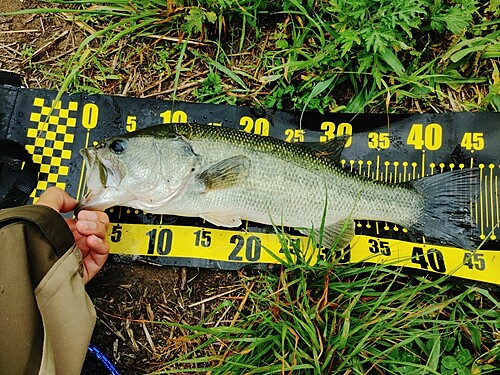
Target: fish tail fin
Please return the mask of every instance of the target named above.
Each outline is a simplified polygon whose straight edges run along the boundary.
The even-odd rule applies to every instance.
[[[424,206],[417,221],[408,227],[409,230],[415,231],[448,244],[452,244],[468,250],[473,250],[477,248],[479,237],[478,229],[473,219],[474,205],[480,189],[479,174],[477,167],[446,172],[407,182],[411,187],[424,197]]]

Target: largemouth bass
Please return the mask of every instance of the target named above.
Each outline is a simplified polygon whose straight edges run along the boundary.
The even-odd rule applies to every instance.
[[[321,229],[322,244],[328,247],[347,245],[354,237],[355,220],[387,221],[448,244],[468,249],[474,249],[474,227],[469,210],[477,193],[479,181],[477,170],[467,169],[452,171],[398,184],[388,184],[345,171],[340,164],[340,157],[347,137],[340,137],[327,143],[299,144],[251,134],[230,128],[193,124],[163,124],[101,141],[98,145],[80,151],[87,165],[87,185],[90,191],[80,202],[79,208],[103,210],[116,205],[126,206],[157,214],[200,217],[217,226],[238,227],[245,220],[271,225],[294,227],[305,233],[314,232],[317,240]]]

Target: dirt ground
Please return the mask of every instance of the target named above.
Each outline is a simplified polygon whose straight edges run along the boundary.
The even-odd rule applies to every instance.
[[[162,363],[181,354],[197,343],[184,339],[186,332],[179,328],[172,328],[164,325],[147,323],[147,321],[183,323],[196,325],[221,303],[222,298],[237,298],[242,291],[239,273],[205,269],[158,266],[138,263],[118,263],[110,259],[105,267],[86,287],[96,307],[98,319],[92,341],[116,366],[120,374],[133,374],[149,372],[161,367]],[[30,61],[48,61],[60,59],[75,48],[83,36],[61,17],[42,15],[0,16],[0,70],[7,70],[22,74],[24,85],[33,88],[46,88],[43,76],[31,75],[25,53],[29,49],[33,54]],[[36,7],[44,4],[29,0],[3,0],[0,4],[0,13]],[[84,374],[104,374],[108,373],[94,356],[88,355],[83,370]],[[232,318],[232,311],[227,310],[210,318],[219,325]]]
[[[129,374],[141,373],[152,370],[166,361],[186,352],[199,343],[185,338],[187,331],[158,324],[145,323],[148,321],[171,322],[196,325],[202,320],[222,302],[222,298],[236,298],[241,294],[240,279],[236,272],[190,268],[165,267],[137,264],[123,264],[108,262],[105,268],[88,284],[87,289],[95,305],[99,319],[92,340],[119,368],[120,373]],[[102,367],[94,358],[90,357],[85,364],[84,374],[99,374]],[[228,323],[232,317],[232,311],[224,316],[218,314],[212,321],[222,323],[221,318]],[[185,271],[187,283],[184,288],[182,280]]]

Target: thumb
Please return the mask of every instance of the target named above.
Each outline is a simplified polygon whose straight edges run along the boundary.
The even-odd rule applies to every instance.
[[[42,205],[50,207],[59,212],[63,212],[63,213],[71,211],[77,204],[77,200],[73,198],[67,193],[63,190],[59,188],[55,187],[50,187],[42,194],[35,204]]]

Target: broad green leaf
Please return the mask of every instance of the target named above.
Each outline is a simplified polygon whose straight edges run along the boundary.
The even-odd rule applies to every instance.
[[[450,370],[454,370],[457,367],[458,363],[458,362],[455,357],[451,356],[444,356],[441,361],[441,365],[445,368]]]
[[[402,64],[394,53],[394,52],[387,48],[379,50],[379,53],[381,57],[392,69],[395,73],[399,76],[403,75],[404,71],[404,68]]]

